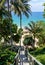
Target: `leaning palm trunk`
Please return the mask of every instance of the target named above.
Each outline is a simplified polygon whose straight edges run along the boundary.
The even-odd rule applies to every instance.
[[[22,15],[20,13],[20,27],[22,30]],[[21,45],[21,37],[20,39],[20,47]],[[22,33],[21,36],[22,38]]]
[[[20,15],[20,28],[22,28],[22,15]]]
[[[10,22],[10,29],[11,41],[11,45],[13,45],[12,42],[12,37],[11,26],[11,19]],[[10,6],[9,5],[9,0],[7,0],[8,4],[8,11],[9,15],[11,12],[9,10]],[[10,15],[9,18],[10,20]]]

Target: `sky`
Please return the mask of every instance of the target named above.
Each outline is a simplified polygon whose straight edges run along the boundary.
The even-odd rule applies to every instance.
[[[44,9],[43,4],[45,1],[45,0],[32,0],[28,3],[31,5],[31,10],[33,13],[32,12],[32,16],[28,17],[30,18],[28,20],[23,14],[22,19],[22,26],[29,25],[27,24],[31,21],[34,21],[43,20],[43,16],[41,15],[43,15],[43,11]],[[12,12],[12,14],[13,22],[19,26],[20,26],[20,18]],[[38,12],[39,12],[39,13],[38,14]]]
[[[45,0],[32,0],[28,3],[31,5],[31,10],[34,12],[42,12],[44,7],[43,6],[43,2],[44,4]]]

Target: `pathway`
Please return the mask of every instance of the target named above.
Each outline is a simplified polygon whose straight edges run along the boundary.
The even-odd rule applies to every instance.
[[[33,56],[28,53],[28,59],[25,55],[25,51],[24,48],[20,50],[20,48],[18,52],[18,53],[15,58],[14,65],[43,65],[43,64],[36,60]],[[19,52],[20,52],[20,53],[19,54]]]
[[[29,62],[25,55],[25,51],[24,50],[20,50],[20,56],[19,54],[20,62],[19,61],[18,65],[29,65]]]

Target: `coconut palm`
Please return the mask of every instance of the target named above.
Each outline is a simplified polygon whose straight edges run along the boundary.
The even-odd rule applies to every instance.
[[[22,9],[20,17],[20,27],[22,27],[22,13],[28,18],[31,13],[31,9],[29,4],[27,3],[31,0],[21,0],[23,8],[22,6]]]
[[[29,13],[31,13],[31,12],[28,2],[31,0],[15,0],[14,2],[14,0],[10,3],[12,3],[14,11],[19,17],[20,15],[20,28],[22,28],[22,14],[23,14],[27,17],[29,17]]]
[[[16,15],[17,13],[19,17],[20,15],[20,28],[22,28],[22,13],[23,13],[27,16],[25,17],[29,17],[29,14],[31,10],[30,9],[28,2],[30,0],[10,0],[11,1],[9,2],[9,0],[8,0],[7,0],[8,8],[8,13],[10,13],[10,9],[9,11],[10,8],[10,4],[8,4],[11,2],[11,5]],[[11,29],[10,28],[10,30],[11,30]]]
[[[6,0],[0,0],[0,8],[1,8],[3,4],[4,4]]]
[[[39,36],[41,31],[42,31],[42,28],[36,23],[32,21],[28,24],[29,26],[30,27],[25,27],[28,31],[29,29],[30,35],[31,33],[35,41],[35,38]]]
[[[22,14],[23,14],[27,17],[29,17],[29,13],[31,12],[28,2],[31,0],[16,0],[14,1],[15,0],[11,1],[11,3],[13,7],[13,9],[16,15],[17,14],[20,18],[20,28],[22,28]],[[21,44],[21,39],[20,41],[20,46]]]
[[[45,3],[43,5],[44,7],[44,11],[43,16],[45,19]]]
[[[0,21],[4,18],[9,16],[10,14],[9,15],[7,9],[6,11],[5,0],[4,0],[0,2]]]

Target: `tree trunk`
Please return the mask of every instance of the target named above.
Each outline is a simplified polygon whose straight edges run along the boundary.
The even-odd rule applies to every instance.
[[[9,0],[7,0],[8,8],[8,14],[9,12]]]
[[[20,13],[20,28],[22,28],[22,15]]]
[[[32,45],[34,50],[35,46],[35,34],[34,35],[33,34],[34,38]]]
[[[12,41],[13,43],[12,37],[11,26],[11,22],[10,17],[9,15],[10,25],[10,29],[11,41],[11,45],[13,45],[13,44]],[[7,0],[8,4],[8,13],[12,14],[11,13],[11,11],[9,9],[10,5],[9,4],[9,0]]]
[[[20,13],[20,27],[22,30],[22,15]],[[21,45],[21,37],[20,39],[20,47]],[[22,38],[22,35],[21,36]]]

